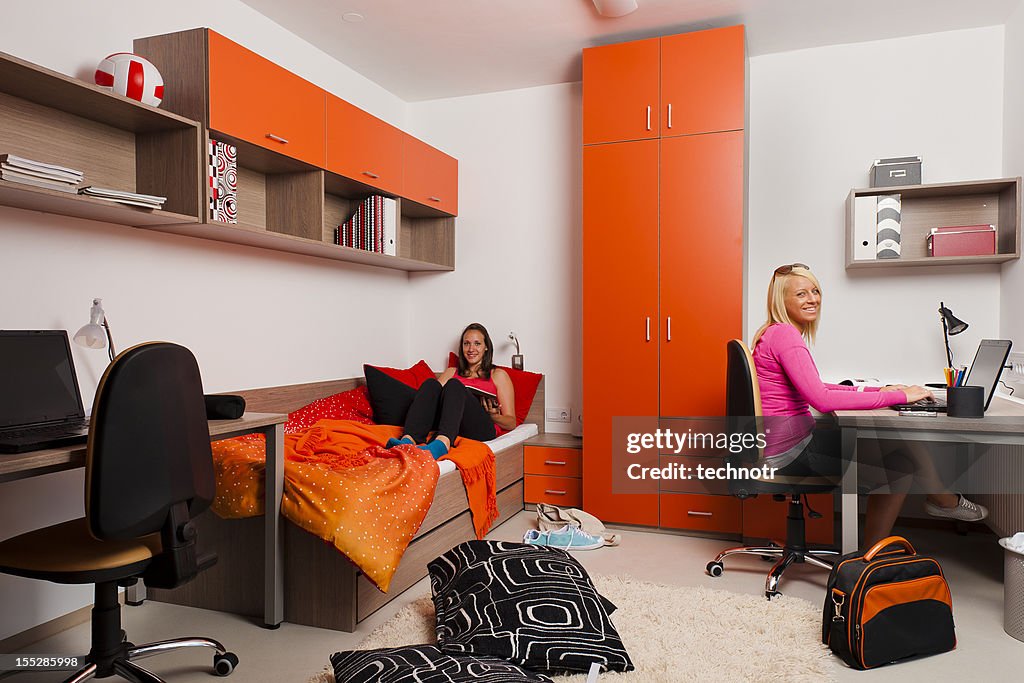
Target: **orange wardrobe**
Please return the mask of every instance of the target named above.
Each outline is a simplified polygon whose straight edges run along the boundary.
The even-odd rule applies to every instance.
[[[742,506],[737,498],[699,493],[665,481],[657,493],[613,493],[612,428],[615,416],[723,416],[727,340],[742,337],[745,192],[745,46],[743,26],[732,27],[585,49],[583,55],[583,375],[584,456],[583,505],[586,510],[609,522],[737,534],[741,532]]]

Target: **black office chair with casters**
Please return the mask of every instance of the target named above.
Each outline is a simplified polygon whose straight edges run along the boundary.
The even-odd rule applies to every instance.
[[[804,505],[801,498],[807,494],[834,491],[839,483],[835,478],[819,477],[791,478],[777,477],[771,480],[755,479],[729,480],[730,493],[742,499],[765,493],[780,501],[789,500],[785,542],[762,546],[741,546],[722,551],[705,567],[712,577],[720,577],[724,570],[723,559],[731,555],[742,554],[758,555],[767,559],[779,558],[766,577],[765,595],[769,599],[779,594],[778,584],[786,568],[795,563],[809,563],[827,570],[832,570],[833,559],[840,554],[834,550],[809,550],[806,544]],[[727,428],[730,432],[757,435],[764,428],[759,387],[751,353],[742,340],[730,340],[727,345]],[[757,468],[764,464],[763,450],[755,442],[753,446],[728,455],[729,462],[738,468]]]
[[[137,646],[127,641],[121,622],[118,587],[132,585],[138,578],[151,587],[172,588],[186,582],[216,561],[216,555],[197,556],[195,529],[190,520],[208,507],[214,496],[214,474],[201,379],[196,359],[186,348],[168,343],[146,343],[121,352],[107,369],[97,390],[90,427],[85,474],[85,517],[28,533],[0,542],[0,572],[65,584],[95,583],[95,598],[92,614],[92,644],[84,667],[65,681],[69,683],[114,676],[138,683],[159,683],[163,680],[133,661],[179,648],[201,647],[214,649],[214,672],[223,676],[230,674],[239,661],[217,641],[205,638],[181,638]]]

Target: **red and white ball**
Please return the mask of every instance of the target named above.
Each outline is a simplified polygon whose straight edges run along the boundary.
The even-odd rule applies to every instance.
[[[100,62],[95,73],[95,81],[97,85],[108,88],[113,92],[142,102],[152,106],[159,106],[162,100],[164,88],[162,76],[151,62],[135,54],[122,52],[109,55]]]

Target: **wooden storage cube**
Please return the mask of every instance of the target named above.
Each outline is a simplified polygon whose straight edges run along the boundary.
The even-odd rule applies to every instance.
[[[455,266],[455,219],[449,216],[440,216],[433,212],[426,211],[411,201],[400,200],[399,212],[398,255],[405,258],[437,264],[453,271]]]

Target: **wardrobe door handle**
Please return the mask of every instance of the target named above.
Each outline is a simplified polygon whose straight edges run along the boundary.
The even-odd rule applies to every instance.
[[[651,118],[652,108],[649,104],[646,109],[646,130],[649,131],[651,130]]]
[[[671,318],[669,315],[667,318],[667,341],[670,342],[672,337],[671,336]]]
[[[431,201],[440,203],[443,200],[439,197],[434,196],[430,196],[427,198]]]
[[[379,175],[371,171],[363,171],[362,173],[367,176],[371,178],[375,179],[379,178]]]
[[[672,128],[672,105],[670,102],[667,107],[667,128],[670,129]]]
[[[650,333],[650,316],[646,317],[646,342],[650,342],[651,338]]]
[[[265,137],[276,142],[283,144],[288,144],[289,142],[288,140],[279,136],[275,135],[271,133],[267,133]]]

